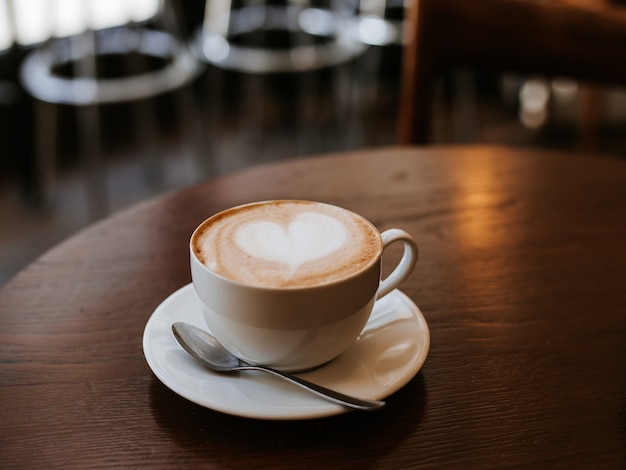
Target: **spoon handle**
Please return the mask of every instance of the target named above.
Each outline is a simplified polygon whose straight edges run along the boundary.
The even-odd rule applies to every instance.
[[[331,401],[342,405],[361,410],[372,410],[381,408],[385,405],[384,401],[365,399],[349,396],[308,381],[299,377],[265,366],[259,366],[245,363],[236,368],[239,370],[253,370],[264,371],[273,374]]]

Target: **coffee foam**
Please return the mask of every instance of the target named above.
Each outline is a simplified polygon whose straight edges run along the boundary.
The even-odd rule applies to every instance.
[[[359,216],[343,209],[323,204],[303,201],[275,201],[237,207],[216,215],[203,223],[195,233],[192,243],[195,254],[204,265],[219,275],[243,283],[267,287],[300,287],[324,284],[339,280],[359,271],[371,263],[382,249],[378,231],[368,222]]]

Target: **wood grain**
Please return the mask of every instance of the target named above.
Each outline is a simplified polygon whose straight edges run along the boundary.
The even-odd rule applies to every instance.
[[[626,161],[539,151],[481,147],[385,148],[264,165],[142,203],[92,226],[59,245],[16,276],[0,290],[0,467],[5,468],[256,468],[373,468],[494,467],[625,468],[626,460]],[[173,393],[154,377],[143,358],[141,343],[144,325],[157,305],[169,294],[190,281],[187,250],[190,233],[205,217],[230,206],[255,200],[284,197],[314,199],[344,206],[366,216],[381,229],[397,226],[413,233],[421,247],[419,267],[401,289],[422,308],[431,329],[431,352],[422,370],[407,386],[388,399],[388,407],[378,414],[352,413],[332,418],[299,422],[266,422],[233,417],[196,406]]]

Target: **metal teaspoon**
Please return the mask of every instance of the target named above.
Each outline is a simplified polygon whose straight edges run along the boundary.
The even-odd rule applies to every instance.
[[[193,358],[211,370],[218,372],[225,372],[251,370],[265,371],[295,384],[333,402],[349,407],[362,410],[372,410],[381,408],[385,405],[384,401],[364,399],[349,396],[310,382],[303,379],[266,366],[252,365],[241,360],[229,352],[209,333],[188,323],[178,322],[172,325],[172,330],[177,341]]]

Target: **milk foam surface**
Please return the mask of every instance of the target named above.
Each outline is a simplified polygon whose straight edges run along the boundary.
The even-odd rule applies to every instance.
[[[359,216],[343,209],[323,204],[303,201],[273,201],[271,202],[237,207],[208,219],[197,231],[193,241],[193,248],[196,255],[204,265],[221,276],[244,283],[268,287],[299,287],[324,284],[342,279],[372,263],[382,249],[378,231],[369,223]]]

